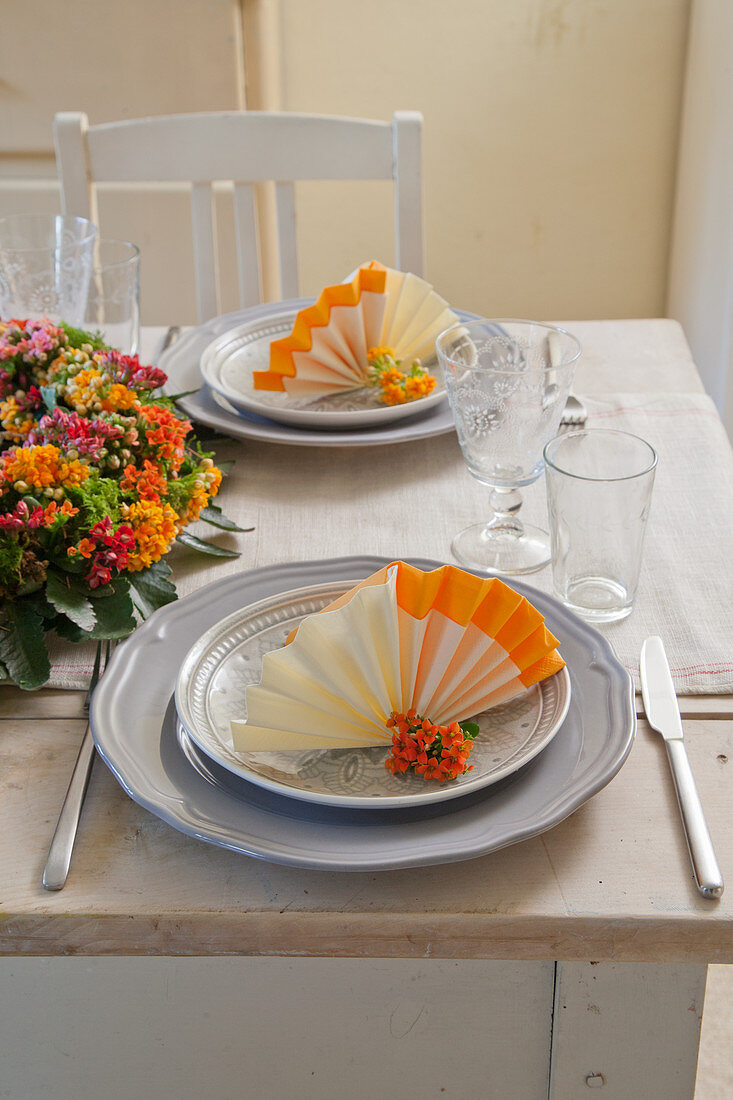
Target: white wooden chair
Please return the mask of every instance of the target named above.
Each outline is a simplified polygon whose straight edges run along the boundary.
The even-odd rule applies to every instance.
[[[423,232],[421,143],[422,116],[418,112],[396,111],[391,122],[289,113],[245,111],[164,116],[90,126],[85,113],[59,113],[54,118],[54,135],[63,211],[98,222],[95,186],[101,182],[190,182],[196,287],[200,322],[220,313],[219,303],[213,182],[233,181],[240,302],[243,308],[260,303],[262,294],[254,184],[275,180],[280,298],[298,297],[294,180],[394,180],[396,267],[423,275]]]

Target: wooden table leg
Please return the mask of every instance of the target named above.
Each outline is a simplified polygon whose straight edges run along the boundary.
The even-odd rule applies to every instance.
[[[602,1100],[629,1100],[640,1096],[647,1100],[693,1100],[707,969],[705,965],[557,962],[556,970],[549,1100],[573,1100],[587,1097],[589,1088],[603,1089]]]

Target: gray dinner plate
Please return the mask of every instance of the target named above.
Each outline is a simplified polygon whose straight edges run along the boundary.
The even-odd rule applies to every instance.
[[[246,412],[231,405],[223,393],[216,393],[204,384],[200,366],[201,358],[214,340],[244,325],[278,316],[285,310],[296,311],[313,303],[314,299],[293,299],[282,302],[265,304],[214,318],[186,333],[163,353],[158,364],[170,377],[164,390],[170,394],[194,391],[178,399],[177,404],[188,417],[231,437],[302,446],[354,447],[379,446],[433,437],[455,431],[453,417],[447,399],[425,409],[416,409],[410,420],[373,427],[354,428],[346,430],[299,427],[274,421],[253,412]],[[474,314],[457,311],[462,320],[476,319]]]
[[[379,388],[363,386],[338,392],[294,396],[287,392],[275,392],[254,389],[254,372],[269,370],[271,342],[289,336],[300,311],[278,303],[266,317],[248,319],[211,341],[200,358],[200,369],[206,384],[239,412],[253,413],[268,419],[303,429],[351,431],[364,428],[379,428],[418,415],[448,399],[436,355],[424,365],[436,378],[436,388],[432,394],[414,401],[389,406],[382,403]]]
[[[172,697],[180,665],[196,638],[236,610],[275,595],[311,585],[362,579],[389,563],[390,558],[354,557],[307,562],[285,563],[227,577],[159,610],[117,649],[94,696],[90,715],[96,748],[130,796],[141,805],[185,834],[259,858],[289,865],[343,871],[393,869],[469,859],[541,833],[561,821],[612,779],[628,755],[636,728],[632,681],[604,638],[551,597],[513,580],[512,585],[536,605],[557,637],[570,674],[573,691],[567,717],[549,745],[525,767],[495,785],[449,802],[373,811],[303,802],[254,785],[222,768],[179,732]],[[434,569],[444,562],[408,558],[419,569]]]

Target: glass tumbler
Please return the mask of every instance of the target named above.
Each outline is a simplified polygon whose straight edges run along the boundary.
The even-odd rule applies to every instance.
[[[130,242],[108,238],[97,239],[94,252],[88,296],[82,327],[87,330],[100,333],[105,343],[128,355],[135,355],[139,347],[140,315],[140,297],[139,248]]]
[[[91,273],[93,248],[97,233],[97,227],[86,219],[67,215],[23,214],[0,217],[0,316],[3,320],[47,317],[55,323],[62,321],[78,327],[83,320]]]
[[[613,622],[627,617],[632,611],[640,573],[643,545],[658,457],[649,443],[637,436],[619,430],[585,429],[560,435],[549,442],[544,450],[552,552],[553,581],[556,595],[572,610],[585,620],[596,623]]]
[[[549,533],[524,522],[519,516],[522,502],[520,488],[535,482],[543,473],[543,446],[556,434],[581,349],[575,337],[553,325],[523,320],[478,320],[456,324],[437,336],[436,346],[463,456],[470,475],[492,489],[488,502],[492,512],[487,520],[465,528],[452,539],[452,554],[465,566],[487,572],[519,574],[537,571],[550,561]]]

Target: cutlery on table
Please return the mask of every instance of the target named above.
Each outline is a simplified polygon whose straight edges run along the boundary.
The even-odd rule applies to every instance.
[[[643,642],[640,660],[640,671],[643,701],[649,723],[664,739],[671,767],[696,882],[702,895],[707,898],[718,898],[723,894],[724,885],[684,745],[680,712],[662,639],[652,635]]]
[[[587,410],[582,401],[572,391],[568,394],[560,423],[560,427],[583,427],[587,418]],[[558,337],[555,332],[550,332],[547,337],[550,362],[552,366],[556,366],[561,360],[561,352],[559,346]]]
[[[44,888],[51,891],[60,890],[66,882],[82,809],[94,761],[95,748],[90,725],[88,721],[51,843],[42,879]],[[88,716],[91,697],[109,658],[111,643],[99,640],[91,679],[84,703],[84,712]]]
[[[181,327],[177,325],[169,326],[164,335],[155,355],[153,360],[156,364],[162,355],[181,335]]]
[[[560,422],[561,426],[581,427],[585,424],[587,417],[587,411],[585,405],[574,393],[570,392],[566,400],[566,404]]]

